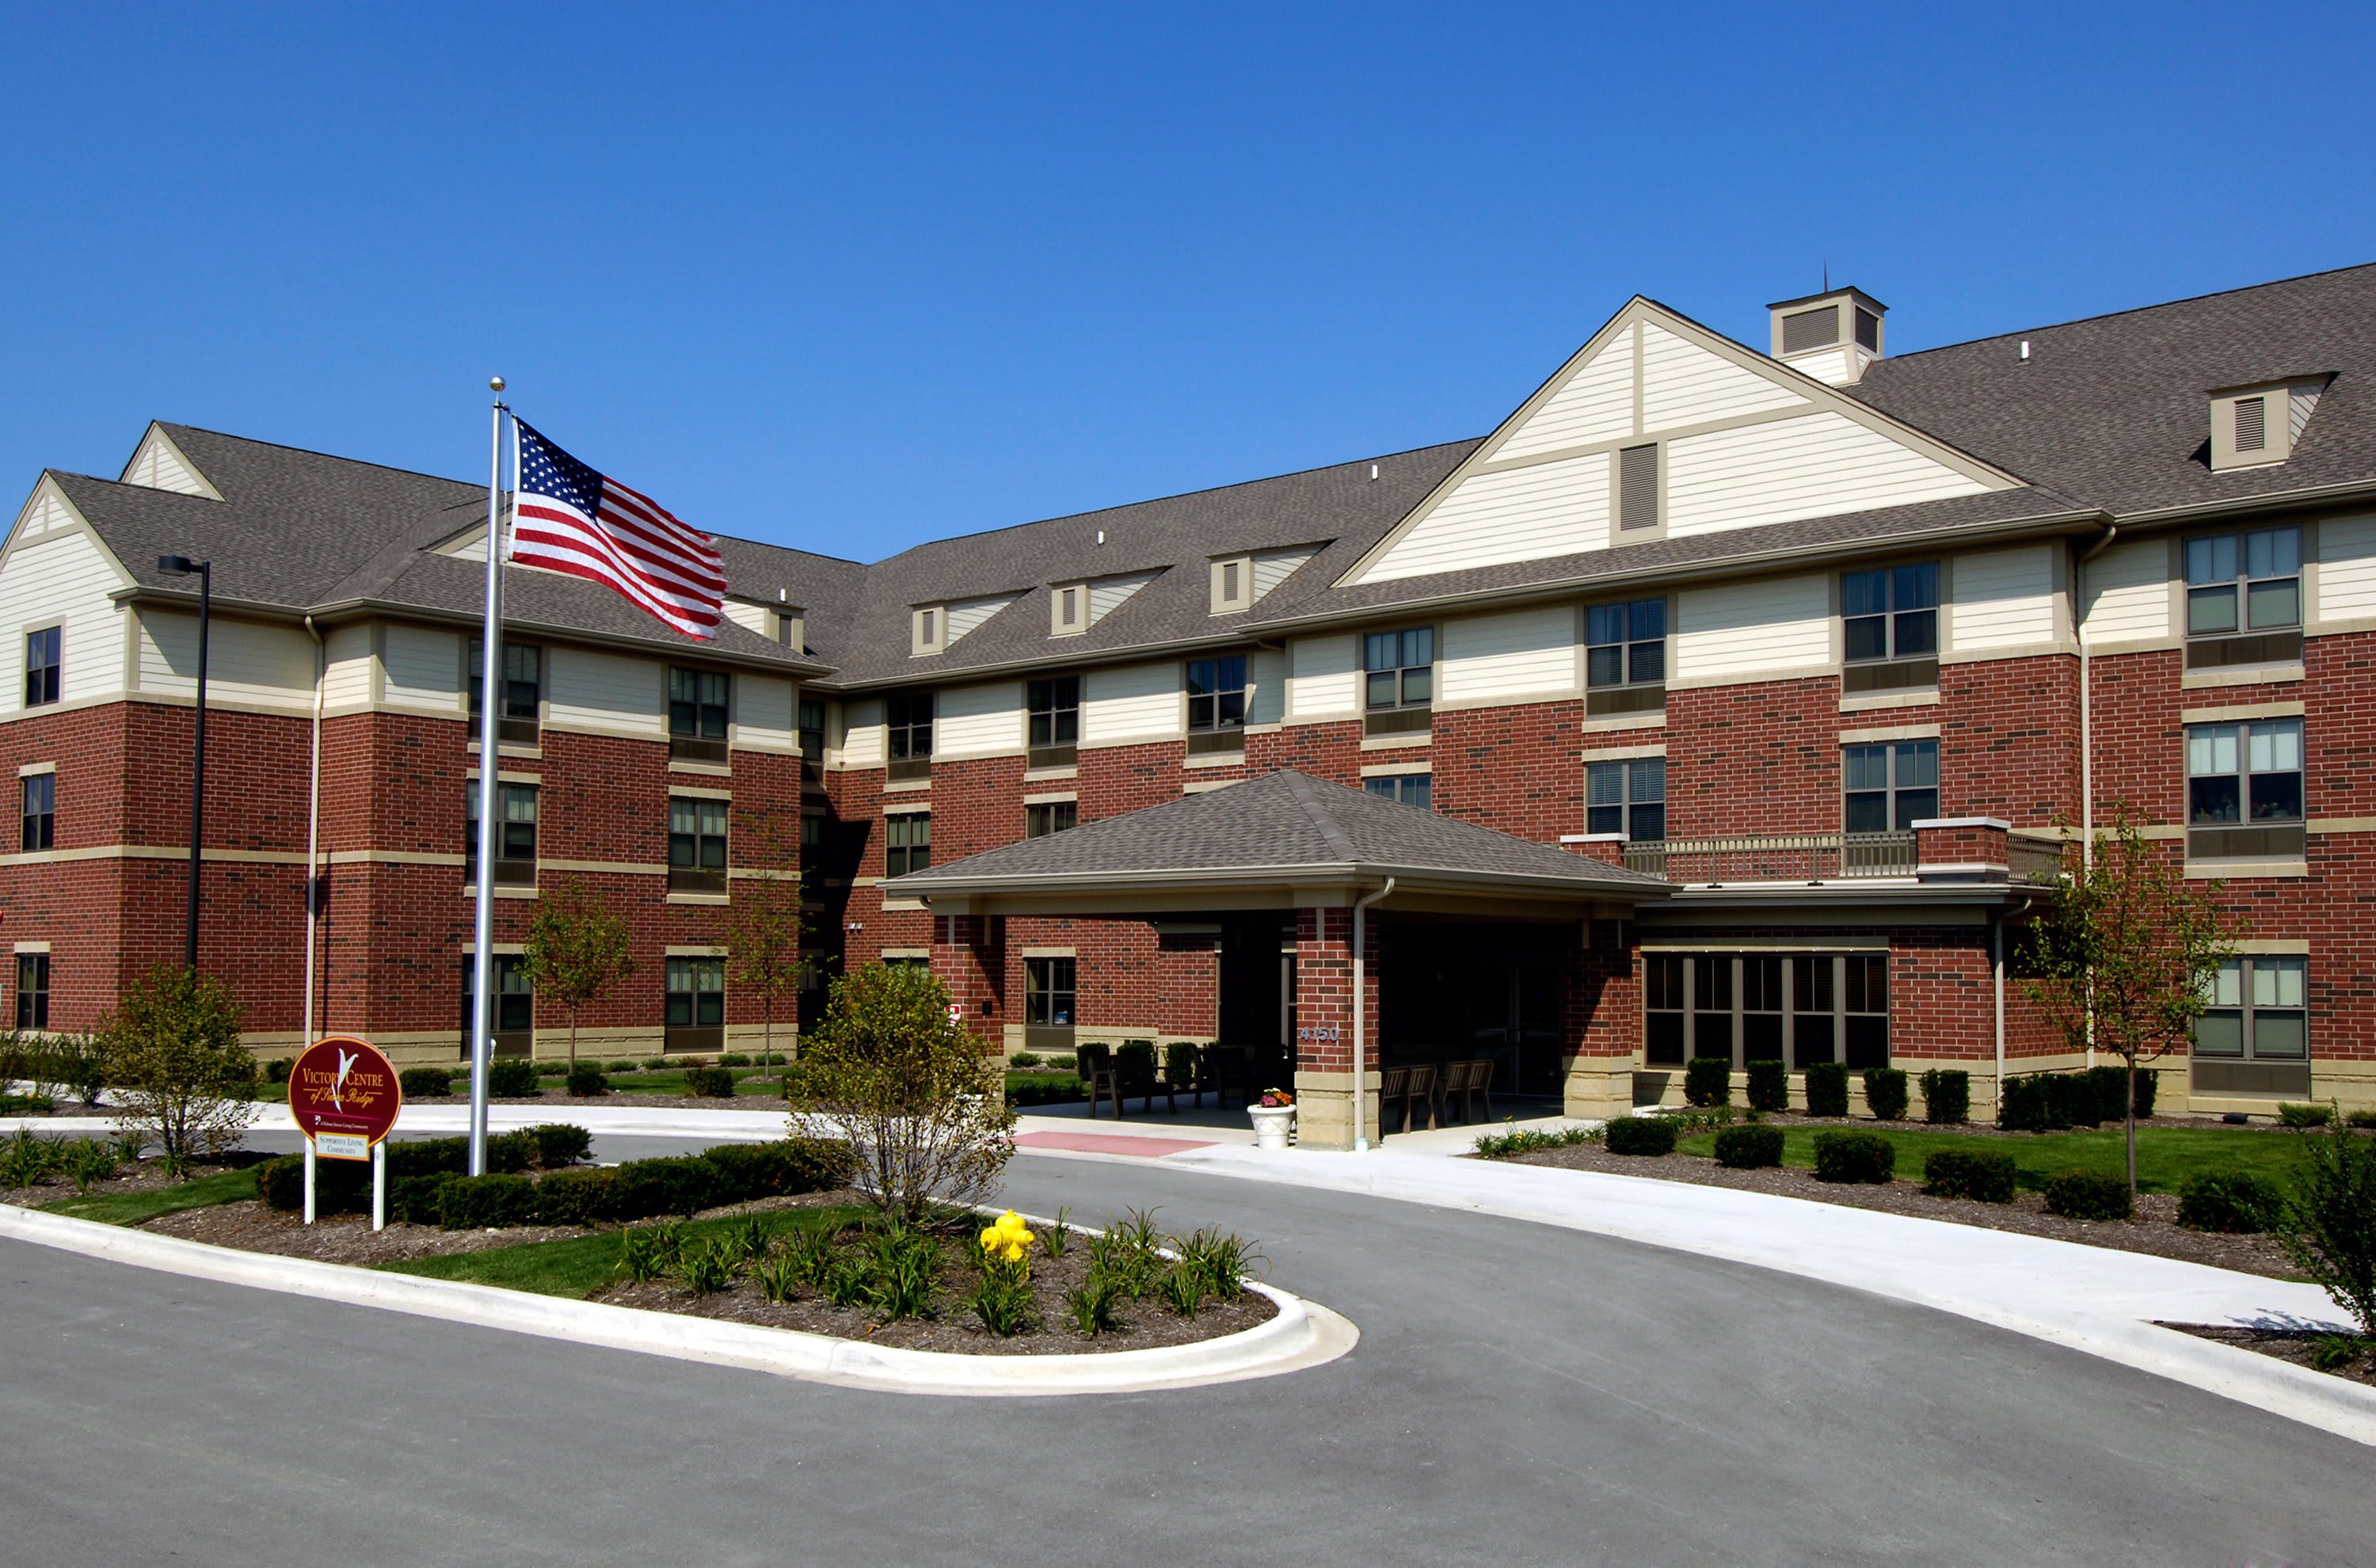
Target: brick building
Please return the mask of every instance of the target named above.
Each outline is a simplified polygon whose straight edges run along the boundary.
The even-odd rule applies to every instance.
[[[1689,1056],[1969,1068],[1983,1112],[2002,1075],[2074,1064],[2023,1003],[2006,942],[2052,874],[2061,834],[2140,813],[2148,835],[2250,920],[2190,1058],[2164,1064],[2165,1105],[2265,1111],[2280,1097],[2376,1102],[2368,756],[2376,601],[2376,267],[2359,267],[1892,358],[1882,304],[1852,288],[1776,304],[1763,353],[1645,299],[1632,300],[1487,437],[925,545],[869,567],[725,538],[735,624],[714,646],[685,643],[587,584],[515,570],[506,689],[505,946],[540,888],[581,876],[633,909],[641,969],[591,1023],[616,1051],[747,1043],[759,1019],[716,963],[725,901],[801,857],[825,966],[879,958],[932,963],[988,1039],[1012,1050],[1138,1037],[1239,1043],[1304,1089],[1308,1137],[1349,1140],[1357,1065],[1490,1057],[1502,1087],[1562,1095],[1580,1112],[1674,1095]],[[234,977],[260,1050],[337,1027],[422,1056],[457,1051],[469,924],[462,798],[478,762],[465,727],[484,495],[469,486],[160,424],[117,481],[44,474],[0,557],[18,706],[0,721],[27,802],[22,849],[0,871],[0,932],[17,950],[9,1001],[27,1022],[87,1022],[133,971],[178,951],[187,782],[191,596],[148,564],[168,550],[217,562],[205,961]],[[561,1025],[516,995],[497,999],[513,1049],[557,1050]]]

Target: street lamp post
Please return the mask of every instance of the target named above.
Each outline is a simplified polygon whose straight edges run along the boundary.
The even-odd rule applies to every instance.
[[[185,966],[194,971],[198,962],[198,952],[207,708],[207,691],[211,580],[211,561],[194,561],[185,555],[169,554],[158,557],[159,571],[176,576],[197,575],[200,578],[193,776],[185,940]]]

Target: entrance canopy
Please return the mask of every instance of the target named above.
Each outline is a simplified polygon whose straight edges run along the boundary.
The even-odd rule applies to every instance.
[[[923,898],[936,914],[1083,916],[1338,907],[1395,883],[1384,908],[1535,918],[1624,918],[1640,903],[1670,896],[1664,880],[1287,769],[1249,780],[1004,847],[883,882],[885,897]]]

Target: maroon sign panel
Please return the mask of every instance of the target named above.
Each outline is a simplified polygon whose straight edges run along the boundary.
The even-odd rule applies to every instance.
[[[402,1103],[397,1072],[387,1059],[368,1042],[357,1037],[333,1036],[316,1041],[296,1059],[289,1083],[288,1103],[293,1119],[321,1155],[332,1158],[369,1158],[371,1147],[389,1134]]]

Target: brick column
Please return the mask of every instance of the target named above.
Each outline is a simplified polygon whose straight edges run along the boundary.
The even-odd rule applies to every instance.
[[[1299,1145],[1309,1147],[1350,1148],[1354,1140],[1352,910],[1341,909],[1301,909],[1297,915],[1295,1083],[1299,1108]],[[1366,1037],[1360,1098],[1361,1123],[1372,1144],[1378,1139],[1378,992],[1376,968],[1379,941],[1375,921],[1365,921],[1363,1031]]]
[[[1004,920],[999,916],[935,916],[930,969],[963,1011],[964,1025],[990,1050],[1003,1054],[1004,1047]]]
[[[1621,833],[1562,835],[1560,842],[1562,848],[1582,857],[1622,867],[1626,836]]]
[[[1641,992],[1634,952],[1634,926],[1629,921],[1586,921],[1580,923],[1568,964],[1565,1000],[1565,1048],[1568,1053],[1564,1095],[1566,1114],[1588,1119],[1627,1114],[1634,1102],[1633,1074],[1642,1029]]]
[[[2001,819],[1987,817],[1926,819],[1912,824],[1917,840],[1917,875],[1923,881],[2005,881],[2009,861],[2009,824]]]

